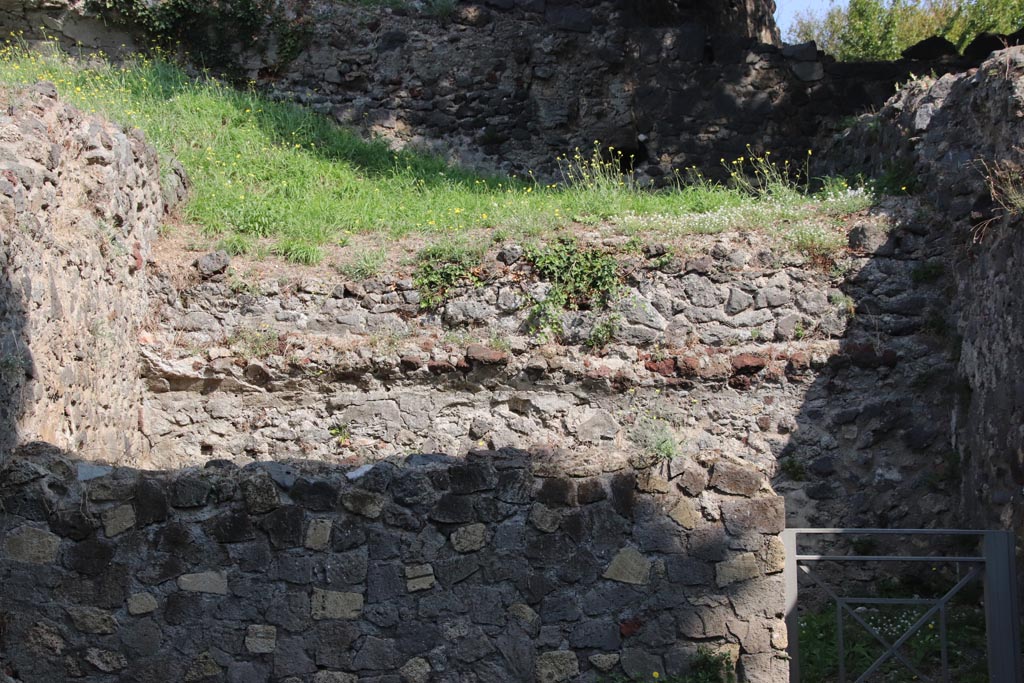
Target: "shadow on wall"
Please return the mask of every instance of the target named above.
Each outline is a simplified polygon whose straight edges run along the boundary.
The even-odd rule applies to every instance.
[[[387,462],[352,470],[320,464],[255,463],[240,469],[223,460],[175,473],[146,472],[85,462],[43,443],[25,445],[0,475],[3,592],[0,596],[0,664],[19,681],[106,680],[112,675],[151,682],[192,680],[277,681],[291,676],[322,681],[401,673],[406,680],[463,680],[463,675],[497,681],[597,680],[618,672],[639,680],[684,673],[713,660],[700,647],[721,653],[751,681],[786,681],[781,571],[782,500],[773,495],[721,496],[722,517],[712,522],[698,512],[704,496],[651,484],[652,478],[630,469],[568,477],[543,454],[512,450],[472,452],[466,458],[412,455],[399,467]]]
[[[787,496],[790,526],[918,528],[958,525],[959,474],[949,425],[956,394],[956,367],[960,342],[949,315],[955,284],[949,257],[954,239],[953,227],[939,216],[920,211],[914,199],[885,200],[854,226],[848,239],[854,256],[840,286],[820,296],[819,306],[832,310],[825,329],[803,329],[802,335],[832,337],[838,344],[829,358],[800,358],[790,362],[793,376],[813,376],[789,443],[780,455],[776,489]]]
[[[0,201],[0,219],[9,226],[0,232],[0,245],[4,246],[0,254],[0,463],[5,459],[10,449],[19,442],[19,424],[34,389],[36,372],[33,357],[27,341],[26,297],[19,286],[11,281],[10,274],[12,266],[11,259],[16,257],[9,243],[12,237],[9,231],[18,229],[10,215],[8,202]],[[12,195],[15,190],[0,172],[0,193],[9,185]]]

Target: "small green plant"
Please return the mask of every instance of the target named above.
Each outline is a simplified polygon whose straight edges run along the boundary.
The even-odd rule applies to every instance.
[[[592,351],[604,348],[613,338],[619,327],[620,317],[616,314],[606,314],[594,323],[583,345]]]
[[[784,238],[794,250],[804,255],[814,264],[824,270],[831,269],[835,256],[846,243],[846,239],[841,231],[815,224],[803,223],[794,226],[782,233]]]
[[[820,186],[816,194],[820,198],[824,200],[833,200],[844,197],[854,189],[848,179],[841,176],[826,176],[815,179]]]
[[[809,165],[813,150],[807,150],[807,154],[802,163],[789,160],[779,162],[771,159],[771,151],[766,151],[760,154],[754,152],[750,145],[747,145],[747,154],[726,163],[724,159],[721,160],[729,174],[730,184],[745,194],[760,198],[772,198],[778,201],[786,202],[803,199],[809,192]]]
[[[278,335],[273,331],[264,329],[238,328],[226,339],[226,345],[248,358],[265,358],[278,352],[279,348]]]
[[[627,240],[622,249],[625,253],[638,254],[642,253],[644,248],[644,242],[639,236],[635,235]]]
[[[553,284],[544,300],[537,302],[531,312],[534,329],[543,334],[558,328],[562,311],[584,308],[605,308],[618,293],[621,279],[619,264],[613,256],[598,249],[583,247],[573,239],[564,239],[542,247],[533,246],[527,247],[524,254],[540,278]]]
[[[674,251],[672,249],[668,249],[665,253],[652,259],[650,264],[657,270],[663,270],[669,267],[672,263],[675,257]]]
[[[234,294],[240,294],[259,295],[261,292],[259,284],[254,281],[254,277],[250,274],[247,278],[233,271],[229,271],[228,286]]]
[[[435,309],[444,304],[453,288],[464,285],[475,285],[480,282],[473,270],[479,265],[483,249],[469,246],[460,242],[443,242],[425,248],[417,255],[418,265],[414,274],[414,283],[421,296],[420,306],[424,309]]]
[[[805,329],[801,320],[801,322],[796,323],[794,330],[794,338],[797,340],[801,340],[805,337],[806,333]]]
[[[986,166],[987,176],[990,190],[993,200],[1008,214],[1018,216],[1024,213],[1024,171],[1019,163],[1008,160],[999,160],[990,165]]]
[[[802,463],[793,456],[790,456],[780,461],[780,470],[785,476],[794,481],[803,481],[807,480],[807,474],[806,469]]]
[[[681,446],[675,433],[670,424],[664,419],[646,414],[638,420],[630,435],[631,439],[642,448],[648,459],[656,463],[669,461],[679,456],[682,452]]]
[[[225,251],[233,256],[243,255],[249,253],[254,248],[254,241],[251,236],[243,233],[235,232],[227,235],[217,242],[217,248]]]
[[[591,152],[586,156],[577,146],[572,155],[566,154],[556,159],[565,187],[583,191],[601,190],[614,192],[620,188],[636,189],[636,184],[632,169],[633,162],[635,155],[626,156],[623,151],[610,147],[605,148],[600,142],[595,140]]]
[[[729,652],[716,652],[708,648],[700,647],[697,656],[690,663],[689,683],[733,683],[737,680],[735,668]]]
[[[833,293],[830,297],[830,303],[849,319],[853,319],[856,314],[856,303],[853,298],[848,295],[840,293]]]
[[[511,345],[508,338],[496,333],[493,334],[488,342],[488,346],[493,349],[498,351],[507,352],[511,351]]]
[[[905,160],[893,160],[886,165],[881,175],[872,182],[872,190],[877,195],[888,195],[892,196],[911,195],[917,193],[921,187],[921,181],[915,170],[912,162]]]
[[[14,354],[5,354],[0,357],[0,375],[15,374],[25,372],[31,369],[31,361],[24,357]]]
[[[89,325],[89,331],[92,336],[97,339],[108,339],[112,337],[112,333],[106,323],[102,320],[98,319],[94,319]]]
[[[992,217],[980,222],[974,229],[974,240],[981,242],[990,226],[1006,217],[1017,218],[1024,214],[1024,167],[1014,161],[1006,160],[1000,160],[990,163],[983,161],[979,163],[983,169],[991,198],[998,208]]]
[[[308,265],[315,265],[323,259],[323,248],[304,237],[295,237],[287,236],[280,239],[274,249],[275,253],[292,262]]]
[[[338,424],[330,427],[328,431],[340,446],[347,446],[351,439],[351,430],[349,424]]]
[[[354,280],[365,280],[379,274],[387,258],[387,251],[384,247],[377,249],[369,249],[358,253],[349,261],[338,266],[338,272]]]

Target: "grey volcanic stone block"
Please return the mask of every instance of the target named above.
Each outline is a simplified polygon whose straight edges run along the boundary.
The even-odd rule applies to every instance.
[[[302,534],[305,515],[304,510],[298,506],[291,505],[280,507],[268,514],[261,520],[260,525],[267,535],[273,547],[279,549],[301,547],[303,541]]]
[[[220,274],[227,270],[230,263],[230,258],[226,252],[222,251],[217,251],[203,255],[196,260],[195,265],[201,277],[208,279]]]
[[[56,558],[60,545],[60,537],[45,530],[29,526],[23,526],[8,534],[4,543],[4,550],[6,557],[21,562],[35,564],[44,564],[53,562]]]
[[[395,645],[393,640],[370,636],[363,640],[362,646],[356,652],[353,663],[354,668],[358,670],[385,670],[397,668],[402,662],[402,658]]]

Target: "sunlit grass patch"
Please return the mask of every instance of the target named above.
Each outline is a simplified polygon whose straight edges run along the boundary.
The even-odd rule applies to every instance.
[[[55,50],[35,53],[14,39],[0,50],[0,84],[27,84],[42,80],[54,82],[63,98],[82,109],[143,130],[165,159],[177,158],[190,176],[194,192],[182,211],[183,219],[200,227],[211,242],[235,254],[252,253],[257,246],[297,263],[317,263],[331,247],[346,245],[353,234],[374,234],[383,240],[421,235],[434,242],[490,229],[515,237],[549,237],[573,226],[621,225],[623,231],[663,232],[667,234],[706,233],[735,229],[768,230],[781,221],[799,222],[816,213],[851,208],[848,200],[811,197],[780,174],[766,186],[738,178],[729,187],[709,180],[694,172],[678,175],[669,187],[655,191],[641,185],[631,173],[622,173],[629,160],[596,142],[591,150],[575,150],[558,160],[562,175],[558,182],[488,176],[453,167],[437,156],[394,150],[383,140],[369,140],[301,106],[268,100],[253,89],[238,90],[211,78],[193,78],[171,60],[156,53],[119,66],[96,58],[78,63]],[[792,241],[797,248],[807,240]]]

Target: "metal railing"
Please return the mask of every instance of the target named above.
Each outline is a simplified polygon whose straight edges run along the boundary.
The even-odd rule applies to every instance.
[[[948,636],[946,629],[947,608],[951,600],[966,586],[975,580],[983,581],[989,683],[1019,683],[1023,682],[1020,649],[1019,619],[1013,537],[1011,532],[937,529],[916,530],[904,529],[834,529],[786,529],[781,536],[787,553],[784,574],[786,590],[786,616],[790,661],[790,683],[800,683],[798,595],[798,580],[801,573],[809,578],[836,604],[837,648],[839,683],[846,683],[844,625],[848,617],[866,630],[885,650],[854,682],[865,683],[888,661],[896,659],[923,683],[936,680],[949,683]],[[925,562],[969,565],[969,571],[939,598],[889,598],[841,596],[813,574],[807,564],[821,562]],[[876,555],[835,555],[801,554],[799,548],[800,536],[972,536],[981,539],[981,554],[972,556]],[[926,611],[898,638],[891,642],[868,623],[851,605],[894,605],[927,607]],[[924,675],[899,649],[925,626],[937,618],[939,623],[942,678],[938,679]]]

